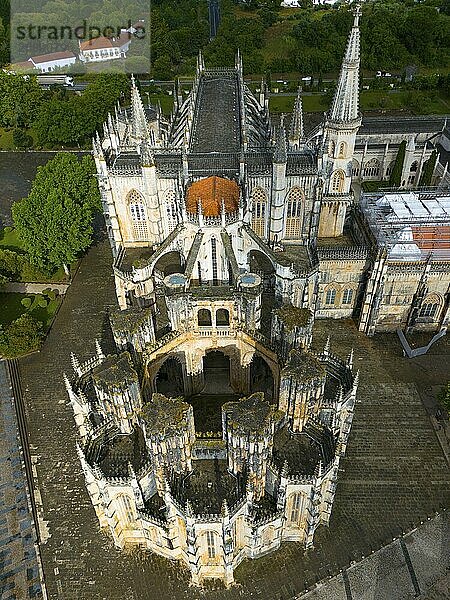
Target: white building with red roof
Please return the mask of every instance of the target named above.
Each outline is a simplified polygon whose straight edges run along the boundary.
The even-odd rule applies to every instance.
[[[80,43],[80,52],[79,57],[81,61],[86,63],[93,62],[100,62],[125,58],[130,46],[132,34],[123,28],[119,36],[110,38],[102,36]]]
[[[66,68],[74,65],[77,59],[76,55],[70,51],[62,51],[48,54],[31,57],[28,62],[32,64],[30,65],[42,73],[48,73],[61,68]]]

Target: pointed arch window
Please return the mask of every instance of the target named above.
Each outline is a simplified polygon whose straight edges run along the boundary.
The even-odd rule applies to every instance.
[[[304,494],[296,492],[292,496],[290,515],[290,522],[298,523],[300,517],[303,509],[304,499]]]
[[[209,558],[211,559],[216,557],[217,553],[217,534],[213,531],[207,531],[206,534],[206,538],[208,557]]]
[[[120,508],[124,518],[127,523],[133,523],[134,519],[133,509],[130,498],[126,495],[120,495],[118,498]]]
[[[131,219],[133,234],[135,240],[142,241],[146,241],[148,238],[148,228],[146,211],[142,195],[136,190],[131,190],[127,196],[127,201],[129,208]]]
[[[252,230],[260,237],[265,237],[266,231],[267,202],[267,196],[265,192],[262,188],[255,188],[251,194],[252,204]]]
[[[351,288],[349,288],[344,290],[342,298],[342,304],[348,305],[352,303],[353,297],[353,289]]]
[[[336,290],[335,288],[331,288],[326,291],[325,300],[325,304],[328,305],[334,305],[336,300]]]
[[[375,158],[369,160],[364,167],[363,174],[364,176],[369,177],[374,177],[379,176],[380,172],[380,165],[379,161]]]
[[[171,190],[166,193],[166,209],[167,227],[167,231],[169,235],[177,226],[178,224],[178,213],[176,201],[176,195],[175,191]]]
[[[439,315],[441,303],[440,298],[436,294],[432,294],[425,299],[420,310],[419,317],[437,319]]]
[[[285,238],[297,238],[301,235],[302,212],[304,201],[304,196],[302,190],[295,186],[289,193],[287,201],[287,211],[285,233]]]
[[[345,175],[343,171],[339,170],[340,171],[335,171],[332,177],[331,184],[331,193],[343,193],[344,189]]]
[[[339,145],[338,158],[345,158],[347,151],[347,145],[345,142],[341,142]]]
[[[335,154],[335,143],[333,140],[329,142],[328,149],[328,153],[329,157],[333,158]]]

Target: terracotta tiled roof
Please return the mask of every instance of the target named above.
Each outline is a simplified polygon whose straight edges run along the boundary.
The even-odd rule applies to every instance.
[[[235,181],[213,176],[198,181],[192,184],[187,191],[186,205],[187,211],[194,214],[198,212],[198,203],[201,199],[203,215],[208,216],[219,216],[221,213],[222,199],[225,204],[225,211],[228,213],[233,213],[237,211],[239,198],[239,189],[238,185]]]
[[[412,227],[413,238],[419,247],[425,249],[450,249],[450,226],[444,226],[428,227]]]
[[[108,48],[112,48],[114,45],[111,39],[101,36],[99,37],[93,38],[84,42],[80,44],[80,50],[83,51],[96,50]]]
[[[75,58],[75,54],[70,51],[63,51],[59,52],[48,54],[31,57],[30,60],[35,64],[40,64],[48,62]]]

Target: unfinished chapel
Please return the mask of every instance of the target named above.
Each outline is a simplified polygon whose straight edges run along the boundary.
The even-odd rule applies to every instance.
[[[312,547],[316,529],[330,521],[341,459],[345,454],[358,395],[358,375],[351,356],[335,356],[331,339],[319,353],[311,350],[314,319],[351,317],[365,334],[397,330],[438,332],[450,322],[450,195],[444,186],[418,190],[420,176],[446,125],[436,129],[420,119],[388,120],[363,119],[359,110],[360,31],[356,12],[333,101],[320,126],[305,130],[300,91],[292,115],[275,126],[268,111],[268,92],[264,85],[256,97],[245,84],[239,53],[234,68],[207,68],[200,54],[192,90],[185,99],[176,85],[174,112],[167,120],[158,108],[145,105],[133,80],[131,106],[112,114],[92,144],[110,243],[118,305],[109,315],[117,352],[106,356],[97,341],[95,355],[85,363],[72,354],[74,375],[64,377],[78,432],[78,452],[92,503],[101,527],[108,531],[118,547],[137,546],[185,564],[195,585],[214,577],[231,586],[239,562],[273,552],[286,540]],[[388,178],[401,142],[407,141],[401,189],[355,196],[363,180]]]

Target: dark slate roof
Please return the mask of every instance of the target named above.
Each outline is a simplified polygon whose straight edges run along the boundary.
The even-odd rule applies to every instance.
[[[192,135],[190,146],[191,152],[234,152],[239,150],[240,146],[241,114],[240,116],[238,81],[236,73],[226,73],[210,74],[206,73],[201,77],[196,104]]]
[[[313,174],[317,172],[317,164],[314,155],[307,153],[289,153],[287,163],[287,175],[306,174]]]
[[[407,134],[418,133],[437,133],[441,131],[445,122],[445,116],[420,116],[412,117],[394,116],[387,116],[383,117],[364,117],[363,121],[358,133],[358,136],[388,133],[403,133]]]

